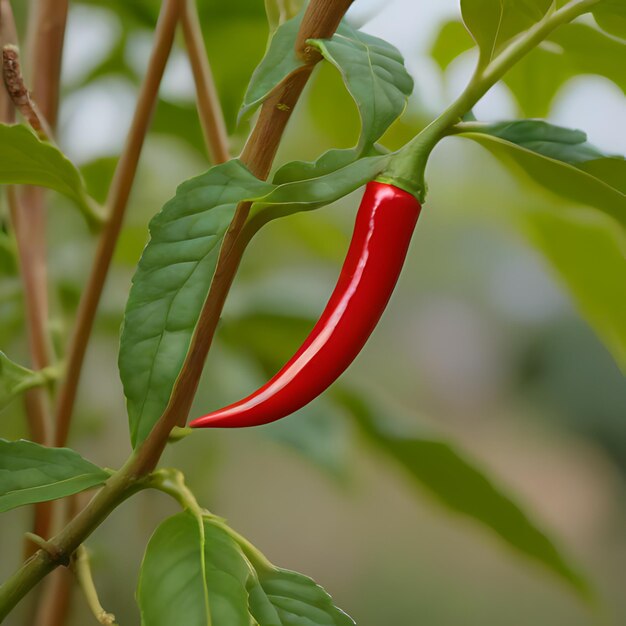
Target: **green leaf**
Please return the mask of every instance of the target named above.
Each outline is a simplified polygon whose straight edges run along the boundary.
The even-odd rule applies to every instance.
[[[382,136],[387,129],[401,114],[413,89],[413,80],[406,70],[402,56],[394,46],[383,40],[352,28],[344,22],[340,26],[332,38],[324,40],[317,39],[307,40],[311,44],[318,48],[323,56],[339,70],[346,86],[358,108],[361,119],[362,129],[359,145],[361,149],[370,146]]]
[[[270,39],[265,55],[253,73],[239,113],[239,121],[252,111],[265,100],[274,87],[281,83],[287,76],[297,69],[303,66],[304,62],[295,55],[295,42],[302,17],[301,13],[278,27]]]
[[[475,43],[471,35],[463,23],[459,21],[454,20],[445,23],[440,30],[434,43],[431,49],[431,56],[437,63],[442,70],[445,70],[452,61],[464,52],[474,47]]]
[[[254,201],[252,229],[257,228],[271,219],[303,210],[309,210],[337,200],[374,178],[385,166],[388,155],[361,159],[325,176],[276,186],[256,179],[237,159],[219,165],[179,186],[175,195],[150,222],[151,239],[144,251],[134,278],[125,313],[120,346],[119,367],[127,403],[133,447],[143,441],[165,409],[188,350],[193,332],[212,280],[223,237],[232,219],[237,203],[241,201]]]
[[[565,213],[552,210],[519,210],[518,228],[549,261],[567,287],[581,313],[589,322],[611,352],[622,371],[626,373],[626,264],[622,233],[617,233],[610,220],[584,210]]]
[[[519,104],[523,114],[530,117],[544,117],[548,114],[552,103],[560,88],[572,77],[583,74],[595,74],[609,79],[622,89],[626,91],[626,73],[623,68],[626,63],[626,44],[601,32],[594,28],[582,23],[571,23],[562,26],[553,32],[543,44],[532,51],[509,71],[503,79],[512,92]]]
[[[592,13],[596,21],[601,28],[611,34],[626,39],[626,0],[602,0],[592,9]]]
[[[189,512],[183,512],[168,519],[159,526],[149,541],[143,561],[137,592],[137,598],[141,614],[142,626],[170,626],[175,623],[196,626],[227,624],[231,626],[251,626],[247,605],[246,584],[250,571],[236,543],[225,533],[216,532],[213,526],[205,525]]]
[[[250,612],[260,626],[296,626],[301,624],[308,626],[354,626],[355,622],[346,614],[334,605],[332,599],[325,590],[308,577],[292,571],[276,568],[257,569],[258,580],[249,586],[249,598]]]
[[[461,0],[461,8],[463,20],[479,47],[482,65],[489,62],[510,40],[542,19],[552,5],[552,0]]]
[[[299,574],[275,568],[254,548],[242,538],[238,541],[221,521],[207,517],[199,519],[189,512],[183,512],[165,521],[157,528],[148,545],[142,565],[137,594],[143,626],[170,626],[175,623],[190,626],[222,625],[235,626],[293,626],[300,624],[311,626],[351,626],[353,621],[334,606],[328,594],[311,580]]]
[[[11,441],[0,439],[0,513],[19,506],[62,498],[102,484],[108,479],[109,475],[106,471],[87,461],[70,448],[48,448],[25,440]]]
[[[251,214],[262,223],[300,211],[316,209],[324,205],[338,200],[372,180],[383,171],[391,158],[389,154],[361,158],[339,169],[330,171],[332,162],[336,163],[346,156],[337,154],[344,151],[330,151],[313,164],[311,170],[307,172],[306,163],[296,162],[287,165],[285,170],[277,172],[277,179],[282,180],[288,178],[298,167],[305,176],[311,177],[281,184],[263,198],[256,198],[257,202]],[[316,165],[321,161],[321,166]]]
[[[258,180],[238,161],[234,160],[217,166],[179,186],[175,195],[150,222],[150,240],[144,251],[135,274],[125,312],[119,356],[119,368],[126,398],[133,446],[143,441],[166,407],[179,371],[185,358],[196,323],[210,286],[224,235],[232,219],[238,202],[244,198],[264,194],[272,189],[272,185]]]
[[[35,387],[45,385],[49,379],[41,372],[33,371],[17,364],[9,359],[4,353],[0,351],[0,410],[4,408],[10,401],[27,390]]]
[[[358,157],[357,149],[351,148],[349,149],[331,149],[324,153],[316,161],[295,161],[289,162],[279,168],[274,175],[273,180],[273,184],[283,184],[296,181],[308,180],[329,174],[354,162]]]
[[[622,188],[615,186],[618,171],[626,174],[626,161],[620,157],[606,157],[587,143],[585,133],[556,127],[540,121],[527,120],[523,121],[488,125],[477,123],[466,123],[462,135],[479,143],[488,149],[501,161],[521,171],[553,193],[579,205],[588,205],[606,213],[622,224],[626,226],[626,196]]]
[[[542,564],[589,600],[591,593],[587,583],[558,550],[554,543],[510,497],[490,480],[486,474],[445,441],[415,434],[395,431],[389,425],[388,411],[372,410],[368,402],[355,392],[342,390],[336,396],[354,418],[373,444],[383,453],[400,465],[410,477],[423,487],[442,504],[452,511],[472,518],[488,527],[513,548]]]
[[[34,133],[22,125],[8,126],[0,123],[0,184],[21,184],[41,186],[55,190],[73,200],[91,225],[97,224],[100,220],[86,191],[80,173],[72,163],[54,146],[37,138]]]

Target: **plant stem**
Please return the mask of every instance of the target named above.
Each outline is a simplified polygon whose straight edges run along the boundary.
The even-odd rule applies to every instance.
[[[79,381],[86,350],[99,302],[119,235],[143,144],[158,94],[158,90],[173,43],[176,26],[182,7],[182,0],[164,0],[156,27],[153,47],[146,74],[140,90],[134,114],[123,151],[117,165],[106,203],[109,213],[100,236],[93,266],[79,306],[76,325],[70,344],[65,381],[60,388],[56,410],[55,446],[64,446],[67,439]]]
[[[48,552],[40,550],[22,565],[0,588],[0,623],[30,589],[71,555],[78,547],[118,505],[135,492],[149,486],[144,479],[155,467],[167,442],[170,431],[175,427],[182,416],[186,418],[191,399],[185,397],[184,389],[196,389],[203,362],[196,361],[201,351],[194,354],[194,367],[184,369],[179,378],[185,385],[177,384],[170,405],[146,439],[81,512],[59,533],[49,541],[58,557],[53,559]],[[245,150],[248,163],[255,163],[256,171],[267,174],[290,113],[306,81],[303,77],[310,75],[310,71],[305,74],[299,71],[292,81],[288,80],[276,90],[264,105],[257,126],[262,126],[263,132],[254,130]],[[194,336],[196,347],[204,337],[212,337],[223,301],[216,299],[213,305],[204,309],[205,316]],[[236,235],[233,230],[231,248],[236,261],[221,262],[217,272],[221,277],[219,283],[230,285],[242,251],[235,245]],[[268,136],[272,138],[273,146],[256,145],[252,142]],[[271,117],[276,119],[277,132],[270,133]],[[312,0],[309,9],[318,3],[329,0]],[[289,102],[287,109],[275,106]],[[340,20],[333,16],[333,24]],[[333,35],[330,29],[326,36]],[[337,10],[342,12],[347,6]]]
[[[203,131],[212,162],[216,164],[225,162],[230,158],[228,140],[224,119],[203,39],[195,0],[185,0],[181,15],[181,23],[186,46],[195,82],[197,105]]]
[[[116,626],[115,617],[114,615],[105,611],[100,602],[96,588],[93,580],[89,556],[86,548],[82,544],[76,551],[72,560],[72,567],[85,597],[86,602],[97,621],[101,624],[112,626]]]
[[[33,101],[31,95],[26,87],[21,70],[19,55],[19,50],[15,44],[3,44],[2,53],[2,62],[4,83],[8,94],[15,107],[19,111],[41,140],[49,140],[51,135],[50,131],[47,127],[47,123]]]
[[[465,89],[451,105],[402,149],[378,179],[384,182],[389,182],[411,193],[423,203],[426,192],[426,184],[424,178],[425,167],[430,154],[435,146],[462,118],[508,70],[545,39],[558,27],[571,21],[586,12],[601,0],[574,0],[551,14],[547,15],[509,45],[484,68],[479,63],[471,79]]]

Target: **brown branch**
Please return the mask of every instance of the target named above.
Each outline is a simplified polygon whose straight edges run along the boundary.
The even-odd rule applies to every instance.
[[[22,239],[21,266],[25,289],[27,316],[29,321],[31,348],[34,366],[39,369],[48,366],[52,361],[52,348],[48,328],[49,307],[48,302],[46,244],[46,206],[44,189],[36,187],[23,187],[19,197],[19,216],[15,227],[17,240]],[[68,7],[67,0],[40,0],[33,6],[37,7],[29,17],[28,47],[32,94],[47,125],[54,130],[57,118],[61,60]],[[38,534],[46,538],[50,535],[53,517],[53,507],[47,503],[35,505],[35,526]],[[45,413],[46,422],[50,421],[49,399],[45,389],[38,389],[30,393],[35,396],[27,405]],[[49,431],[42,443],[49,443]],[[33,544],[26,546],[29,552],[33,552]]]
[[[168,434],[174,426],[183,426],[186,422],[225,301],[241,259],[245,246],[238,240],[250,210],[250,203],[240,203],[224,239],[213,280],[206,300],[201,311],[189,350],[180,372],[167,408],[144,444],[138,451],[142,464],[142,471],[150,471],[156,464],[166,443]],[[254,128],[240,157],[243,163],[259,178],[266,179],[288,121],[317,60],[313,59],[310,63],[292,74],[276,87],[264,103]],[[306,24],[314,24],[316,37],[331,37],[352,0],[312,0],[308,6],[296,41],[305,41],[311,37],[304,29]],[[323,16],[325,21],[321,24],[319,16]]]
[[[16,50],[10,48],[3,52],[3,62],[6,84],[14,102],[40,137],[45,138],[51,136],[50,128],[55,129],[57,116],[61,60],[68,7],[67,0],[41,0],[34,5],[38,8],[29,15],[29,63],[32,88],[34,95],[31,99],[21,77]],[[12,211],[21,262],[20,266],[25,289],[26,308],[33,365],[39,369],[52,363],[52,349],[48,328],[48,307],[46,241],[46,204],[44,190],[36,187],[23,187]],[[51,434],[48,390],[40,389],[31,391],[26,399],[30,423],[43,422],[47,426],[39,436],[42,443],[49,443]],[[54,515],[54,503],[36,503],[34,510],[34,531],[46,539],[51,533]],[[35,545],[27,541],[25,548],[27,554],[34,553]],[[9,2],[3,2],[3,12],[10,10]],[[18,44],[17,40],[2,42]],[[38,101],[39,109],[32,103]]]
[[[14,18],[11,6],[8,0],[0,0],[0,45],[17,45],[17,32]],[[10,124],[14,122],[15,114],[14,106],[6,90],[0,89],[0,122]]]
[[[308,62],[318,62],[322,57],[318,50],[306,44],[308,39],[322,39],[330,37],[334,33],[345,13],[351,5],[353,0],[322,0],[313,4],[304,15],[296,41],[296,50],[299,57]]]
[[[182,5],[182,0],[164,0],[156,27],[153,47],[146,74],[139,93],[133,118],[125,146],[117,165],[106,204],[110,213],[101,233],[92,269],[79,306],[76,326],[70,344],[65,381],[60,388],[56,411],[55,446],[63,446],[67,439],[84,357],[97,309],[120,231],[143,144],[158,95],[158,90],[173,43],[176,28]]]
[[[48,140],[51,135],[46,122],[31,97],[31,95],[26,86],[22,75],[18,47],[12,44],[3,45],[2,54],[3,79],[8,94],[13,104],[35,131],[41,140]]]
[[[228,137],[220,104],[207,55],[201,30],[195,0],[185,0],[181,16],[181,24],[195,83],[197,104],[201,124],[211,159],[214,164],[225,162],[230,158],[229,152]]]

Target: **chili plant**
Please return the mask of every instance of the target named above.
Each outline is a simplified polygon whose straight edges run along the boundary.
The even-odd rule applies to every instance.
[[[453,512],[474,518],[519,552],[547,568],[587,601],[594,599],[589,582],[523,508],[446,439],[388,423],[389,409],[341,376],[364,345],[388,302],[410,245],[420,245],[419,211],[428,211],[428,162],[437,147],[454,135],[478,143],[506,165],[564,200],[563,214],[582,204],[602,217],[621,242],[626,221],[626,160],[593,147],[584,133],[542,121],[561,82],[579,73],[597,73],[624,87],[626,3],[622,0],[461,0],[459,19],[443,26],[432,53],[442,68],[469,49],[476,63],[469,82],[448,107],[398,145],[390,128],[404,113],[415,84],[395,46],[357,28],[345,14],[352,0],[266,1],[270,35],[265,54],[253,72],[246,58],[234,58],[244,68],[219,77],[218,87],[248,81],[236,124],[230,117],[232,93],[220,101],[209,63],[221,11],[248,11],[257,19],[259,9],[251,4],[232,8],[189,0],[162,0],[157,20],[153,2],[89,2],[113,7],[123,18],[120,41],[93,74],[105,75],[115,62],[129,78],[136,78],[124,55],[132,27],[153,28],[152,44],[123,151],[102,170],[75,166],[56,144],[62,53],[69,1],[39,0],[27,11],[21,2],[0,1],[5,90],[0,95],[0,177],[6,197],[0,252],[5,273],[20,273],[30,358],[28,368],[0,352],[0,407],[23,400],[28,440],[0,440],[0,510],[32,506],[34,527],[25,530],[24,563],[0,586],[0,622],[44,579],[52,592],[31,592],[31,617],[37,624],[63,624],[73,579],[60,573],[69,567],[100,624],[113,624],[115,617],[101,607],[92,578],[86,542],[115,509],[141,492],[158,491],[172,497],[182,510],[160,524],[146,546],[136,593],[142,622],[145,626],[211,624],[215,626],[346,625],[354,623],[323,588],[304,575],[275,565],[218,514],[197,501],[180,470],[159,466],[166,447],[181,440],[211,439],[212,433],[186,426],[250,427],[287,417],[323,393],[332,415],[348,417],[366,437]],[[218,329],[221,312],[247,247],[260,230],[340,200],[366,185],[353,238],[337,285],[317,325],[304,321],[296,355],[258,392],[217,412],[192,404],[215,332],[272,375],[284,363],[259,323]],[[135,270],[123,316],[118,359],[133,451],[118,469],[101,468],[66,446],[72,427],[84,417],[74,407],[89,342],[123,223],[147,132],[170,121],[169,129],[201,149],[193,111],[156,101],[178,26],[195,81],[197,109],[211,168],[185,182],[141,230],[147,241]],[[315,85],[320,65],[337,71],[358,112],[361,133],[353,148],[332,148],[313,161],[275,161],[280,141],[306,85]],[[43,188],[66,197],[84,218],[94,245],[93,261],[78,302],[65,303],[75,318],[69,333],[50,324],[60,302],[48,303],[46,223],[59,221]],[[618,297],[606,316],[590,305],[582,308],[623,367],[626,353],[625,302]],[[491,123],[477,120],[472,109],[500,80],[507,84],[528,118]],[[549,88],[534,86],[542,71],[554,73]],[[289,324],[287,312],[268,320],[275,330]],[[241,134],[249,122],[252,130],[244,142]]]

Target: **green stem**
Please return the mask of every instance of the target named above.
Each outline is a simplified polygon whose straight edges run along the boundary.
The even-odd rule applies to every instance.
[[[273,565],[255,546],[229,526],[221,519],[199,505],[194,495],[187,486],[182,472],[173,468],[155,470],[146,482],[146,486],[164,492],[176,500],[182,508],[188,509],[199,519],[201,524],[204,519],[210,520],[212,524],[217,525],[236,541],[248,559],[256,569],[273,569]]]
[[[433,149],[441,139],[448,135],[452,127],[461,121],[463,116],[478,102],[493,85],[497,82],[519,61],[552,33],[558,27],[589,11],[599,0],[574,0],[553,13],[547,15],[517,39],[510,44],[496,57],[484,67],[479,63],[470,81],[464,90],[452,104],[402,149],[396,155],[391,161],[388,167],[377,179],[394,185],[414,195],[420,202],[424,201],[427,188],[424,177],[427,161]]]

